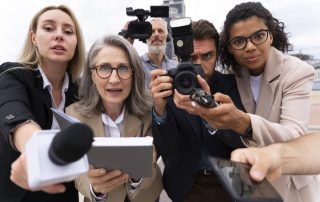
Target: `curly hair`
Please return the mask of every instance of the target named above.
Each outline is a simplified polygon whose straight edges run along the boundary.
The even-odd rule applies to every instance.
[[[269,10],[266,9],[261,3],[257,2],[247,2],[236,5],[232,10],[230,10],[226,17],[224,24],[223,29],[220,36],[219,60],[223,69],[235,72],[233,73],[239,74],[240,70],[240,67],[233,55],[229,52],[230,30],[233,25],[238,22],[249,18],[254,16],[259,18],[263,20],[265,24],[268,28],[273,38],[272,46],[283,52],[286,52],[292,50],[292,45],[289,43],[287,33],[284,32],[285,25],[277,19],[273,17]]]

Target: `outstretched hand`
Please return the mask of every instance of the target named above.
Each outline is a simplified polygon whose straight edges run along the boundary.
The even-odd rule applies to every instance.
[[[213,95],[214,100],[220,104],[213,108],[206,108],[201,106],[195,102],[192,105],[192,106],[199,116],[205,120],[208,124],[214,128],[221,129],[231,129],[239,133],[239,134],[243,134],[250,125],[251,124],[250,120],[250,116],[246,113],[238,109],[234,104],[231,98],[227,95],[218,92]],[[210,94],[210,88],[204,79],[197,75],[200,86],[204,90],[205,90],[207,94]]]
[[[272,181],[276,179],[280,176],[282,172],[281,165],[281,159],[280,154],[276,149],[277,145],[270,145],[272,146],[261,148],[252,148],[238,149],[232,152],[231,156],[231,160],[239,162],[246,163],[252,165],[251,169],[250,170],[250,176],[256,181],[261,181],[265,178],[266,178],[270,181]]]
[[[38,189],[31,189],[28,184],[27,167],[27,162],[24,153],[22,153],[18,159],[12,164],[11,170],[11,174],[10,178],[12,182],[24,189],[32,191],[43,191],[52,194],[57,193],[61,193],[65,191],[66,187],[62,184],[57,184],[45,186]]]

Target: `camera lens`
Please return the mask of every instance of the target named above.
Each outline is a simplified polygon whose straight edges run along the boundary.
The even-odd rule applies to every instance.
[[[186,88],[190,88],[191,85],[192,87],[192,82],[189,77],[183,77],[180,82],[181,86],[181,87]]]
[[[191,94],[194,90],[196,86],[196,81],[195,83],[196,76],[193,72],[185,71],[183,72],[179,72],[176,77],[174,85],[178,92],[185,95]]]

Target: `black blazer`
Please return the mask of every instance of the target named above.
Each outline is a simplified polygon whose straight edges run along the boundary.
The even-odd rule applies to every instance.
[[[33,71],[34,70],[16,69],[3,73],[5,71],[14,67],[21,66],[19,63],[5,63],[0,66],[0,71],[2,74],[0,77],[0,201],[10,202],[27,201],[34,202],[38,201],[53,202],[59,201],[74,202],[78,202],[78,193],[73,182],[66,183],[67,189],[65,193],[59,194],[48,194],[44,192],[31,192],[23,189],[15,185],[9,178],[10,176],[11,164],[19,157],[20,153],[13,149],[10,143],[9,136],[10,131],[14,129],[18,124],[30,119],[40,125],[42,129],[50,129],[52,124],[52,114],[50,109],[52,105],[51,101],[51,97],[47,89],[43,89],[43,82],[39,70]],[[71,81],[67,92],[66,93],[66,102],[65,107],[76,101],[77,87]]]
[[[191,189],[193,184],[193,179],[198,169],[201,158],[201,152],[203,147],[207,147],[210,155],[223,158],[230,158],[230,153],[236,148],[244,147],[239,134],[231,130],[220,130],[218,134],[210,135],[202,120],[199,116],[190,115],[187,112],[176,107],[171,96],[169,97],[167,107],[166,105],[167,114],[165,123],[159,125],[153,117],[153,121],[152,130],[154,138],[154,143],[158,154],[162,156],[165,166],[163,176],[163,185],[169,197],[174,201],[183,201]],[[215,71],[213,80],[209,83],[212,94],[219,92],[229,95],[235,104],[239,109],[244,110],[240,98],[234,76],[232,75],[225,75]]]

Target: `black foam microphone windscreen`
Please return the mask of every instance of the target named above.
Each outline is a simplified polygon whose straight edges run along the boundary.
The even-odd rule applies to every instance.
[[[50,160],[54,163],[58,165],[65,165],[73,162],[79,160],[82,156],[88,152],[91,147],[93,140],[93,132],[87,125],[80,123],[75,123],[56,134],[52,141],[48,152]]]

